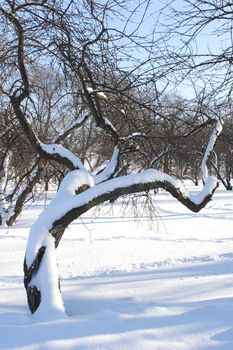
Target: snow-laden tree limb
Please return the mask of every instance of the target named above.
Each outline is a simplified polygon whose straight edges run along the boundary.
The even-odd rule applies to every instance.
[[[62,159],[64,159],[64,162],[69,163],[72,167],[74,169],[79,169],[84,171],[86,169],[85,168],[80,159],[72,152],[67,149],[61,145],[57,144],[48,144],[40,143],[40,146],[42,151],[46,156],[44,157],[50,158],[54,160],[60,161],[63,163]]]
[[[58,136],[54,143],[59,143],[67,137],[70,133],[78,128],[84,124],[90,116],[90,113],[86,114],[82,117],[73,121],[68,127],[63,130],[62,134]]]
[[[20,123],[26,135],[32,146],[39,154],[43,159],[52,160],[56,161],[66,166],[70,169],[73,170],[78,168],[84,170],[84,167],[80,159],[67,149],[61,145],[55,144],[45,144],[40,141],[39,138],[34,131],[24,112],[23,113],[22,108],[14,98],[11,98],[12,103],[16,116]]]
[[[53,250],[57,247],[66,228],[72,221],[93,207],[106,201],[114,199],[126,194],[140,192],[158,188],[162,188],[170,193],[184,205],[191,210],[196,212],[203,208],[210,200],[214,191],[218,185],[216,178],[209,176],[203,189],[199,194],[194,196],[187,192],[183,184],[179,181],[168,175],[153,169],[149,169],[143,173],[129,175],[115,178],[99,184],[95,186],[93,177],[85,172],[77,170],[70,173],[64,179],[56,196],[34,224],[31,229],[28,241],[24,265],[25,275],[25,285],[27,292],[30,309],[34,313],[40,305],[40,310],[49,310],[59,313],[62,309],[61,296],[56,284],[48,282],[58,276],[55,262],[50,260],[50,264],[45,263],[50,257],[49,249]],[[42,270],[39,267],[38,255],[43,263]],[[46,258],[44,261],[39,253],[42,251]],[[84,192],[78,193],[80,188],[84,188]],[[53,305],[55,299],[59,302]],[[42,292],[43,298],[40,297]]]
[[[209,141],[204,154],[201,166],[202,172],[203,182],[206,183],[208,176],[208,169],[207,164],[210,157],[211,153],[212,152],[217,139],[220,134],[222,130],[223,122],[220,118],[216,118],[212,120],[214,123],[214,127],[209,139]]]
[[[95,176],[102,172],[107,166],[109,162],[110,161],[106,160],[98,166],[94,167],[91,171],[92,176]]]
[[[144,133],[140,132],[135,132],[127,136],[121,137],[120,136],[120,140],[125,141],[126,141],[137,138],[145,138],[148,136]]]
[[[118,165],[120,150],[119,151],[119,146],[115,146],[113,154],[111,159],[107,164],[104,170],[98,174],[94,177],[95,184],[98,184],[107,180],[113,176],[115,171],[116,171]]]
[[[74,193],[68,197],[64,195],[64,200],[61,208],[57,208],[55,214],[56,218],[50,216],[50,220],[54,220],[52,227],[52,229],[58,224],[62,223],[66,226],[75,219],[91,208],[106,201],[115,199],[123,195],[151,190],[159,188],[162,188],[168,192],[189,209],[195,212],[200,211],[210,200],[214,191],[218,185],[217,179],[210,176],[202,190],[195,196],[187,192],[182,182],[162,172],[153,169],[149,169],[141,173],[118,177],[96,185],[93,188],[89,179],[90,188],[76,196]],[[58,198],[63,195],[63,191],[59,190],[57,199]],[[56,197],[53,203],[51,203],[51,208],[53,208],[54,202],[56,207]],[[79,177],[79,171],[75,172]],[[54,209],[48,209],[52,211]]]

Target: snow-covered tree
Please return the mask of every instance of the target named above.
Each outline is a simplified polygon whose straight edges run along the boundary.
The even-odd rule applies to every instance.
[[[32,227],[29,236],[24,264],[24,280],[30,311],[54,317],[64,313],[64,309],[59,288],[56,255],[56,249],[68,225],[74,220],[90,209],[106,201],[113,200],[124,195],[162,188],[167,191],[190,210],[197,212],[209,202],[218,184],[216,179],[208,174],[208,161],[216,140],[222,129],[222,124],[220,118],[207,116],[201,126],[210,126],[212,130],[206,142],[202,165],[204,188],[198,195],[194,196],[187,192],[182,182],[171,176],[154,169],[142,170],[135,160],[132,167],[127,157],[128,153],[133,158],[139,146],[135,140],[148,140],[148,135],[144,132],[142,120],[151,112],[154,116],[154,128],[159,118],[164,118],[155,110],[156,103],[150,98],[159,95],[156,86],[156,79],[161,79],[161,74],[151,67],[150,57],[154,34],[142,37],[140,26],[150,3],[146,1],[139,4],[127,1],[57,1],[51,0],[37,1],[9,1],[0,4],[2,41],[4,49],[1,53],[0,67],[2,72],[1,92],[9,102],[15,117],[36,155],[36,160],[45,169],[50,161],[59,164],[69,171],[61,183],[57,194]],[[69,95],[79,104],[78,113],[71,120],[70,115],[64,116],[62,125],[54,126],[56,137],[49,140],[42,140],[34,123],[35,117],[32,112],[37,110],[38,97],[36,93],[39,86],[33,83],[32,71],[36,66],[43,70],[43,66],[49,67],[56,75],[62,72]],[[88,162],[78,154],[78,148],[73,147],[70,137],[71,133],[76,132],[76,145],[81,139],[79,132],[80,127],[96,129],[93,155],[101,152],[108,155],[111,148],[113,155],[101,163],[105,157],[100,157],[99,162]],[[58,113],[58,104],[50,104],[48,113]],[[154,91],[147,101],[144,86]],[[102,148],[98,148],[98,140],[105,143],[106,153]],[[161,156],[153,154],[149,164]],[[139,8],[142,12],[140,21],[138,16]],[[132,101],[137,108],[130,109]]]

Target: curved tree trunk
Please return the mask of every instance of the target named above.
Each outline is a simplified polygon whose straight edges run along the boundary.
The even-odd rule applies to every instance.
[[[41,246],[37,252],[34,260],[30,267],[27,266],[26,257],[24,263],[24,284],[26,289],[28,305],[31,313],[35,313],[39,306],[38,314],[41,319],[56,318],[64,315],[64,307],[60,291],[58,269],[54,241],[52,235],[48,234],[47,239],[46,246]]]
[[[200,194],[193,196],[186,191],[181,182],[167,175],[153,169],[149,169],[143,173],[125,176],[109,180],[103,183],[93,186],[93,178],[88,174],[82,171],[74,171],[70,173],[65,177],[57,194],[32,227],[30,232],[24,264],[24,282],[26,290],[29,308],[33,314],[36,310],[39,315],[54,317],[65,313],[59,288],[57,264],[55,250],[59,243],[66,228],[71,222],[90,209],[106,201],[112,200],[126,194],[146,191],[158,188],[162,188],[170,193],[183,204],[191,210],[197,212],[203,208],[210,200],[214,191],[217,187],[217,183],[211,176]],[[85,191],[80,193],[80,189]]]

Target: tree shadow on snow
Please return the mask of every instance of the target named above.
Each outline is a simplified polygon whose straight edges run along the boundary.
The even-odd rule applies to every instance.
[[[99,294],[93,294],[93,298],[84,293],[92,288],[112,288],[121,287],[123,291],[135,283],[140,288],[144,288],[144,283],[154,283],[155,289],[162,279],[210,276],[221,274],[228,274],[232,272],[232,255],[222,255],[223,261],[211,262],[207,261],[197,265],[160,269],[152,271],[118,274],[120,275],[101,276],[94,278],[75,278],[67,279],[62,282],[65,305],[69,318],[45,322],[37,322],[27,314],[23,314],[21,306],[17,312],[16,306],[12,305],[12,313],[9,306],[5,309],[1,306],[0,321],[0,349],[9,349],[41,344],[41,349],[46,349],[47,342],[84,339],[95,336],[116,335],[120,336],[128,332],[147,331],[141,336],[145,338],[157,334],[162,337],[160,330],[165,330],[172,333],[173,328],[187,329],[188,334],[193,335],[209,330],[215,345],[211,347],[203,345],[201,349],[210,350],[233,350],[233,298],[223,297],[205,300],[200,294],[199,301],[182,302],[182,298],[165,300],[162,296],[159,301],[154,298],[148,299],[129,296],[114,298]],[[81,345],[76,348],[81,349],[87,348]],[[159,339],[166,341],[167,335],[164,339]],[[182,289],[179,295],[182,296]],[[176,340],[173,333],[173,340]]]

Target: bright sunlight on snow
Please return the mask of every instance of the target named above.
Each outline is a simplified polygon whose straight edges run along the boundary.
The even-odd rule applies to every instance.
[[[198,215],[190,212],[164,191],[154,195],[154,202],[156,210],[153,225],[149,220],[148,213],[139,211],[139,218],[135,221],[133,217],[134,207],[122,207],[122,200],[103,206],[101,210],[89,212],[71,225],[65,234],[57,252],[61,281],[62,294],[67,315],[45,322],[42,318],[31,316],[28,310],[23,284],[23,262],[29,229],[46,204],[42,201],[29,204],[15,227],[0,230],[1,247],[0,268],[0,349],[35,350],[66,349],[92,350],[233,350],[233,234],[231,225],[233,218],[233,193],[220,188],[216,192],[212,201]],[[189,185],[187,189],[196,192],[195,188]]]

